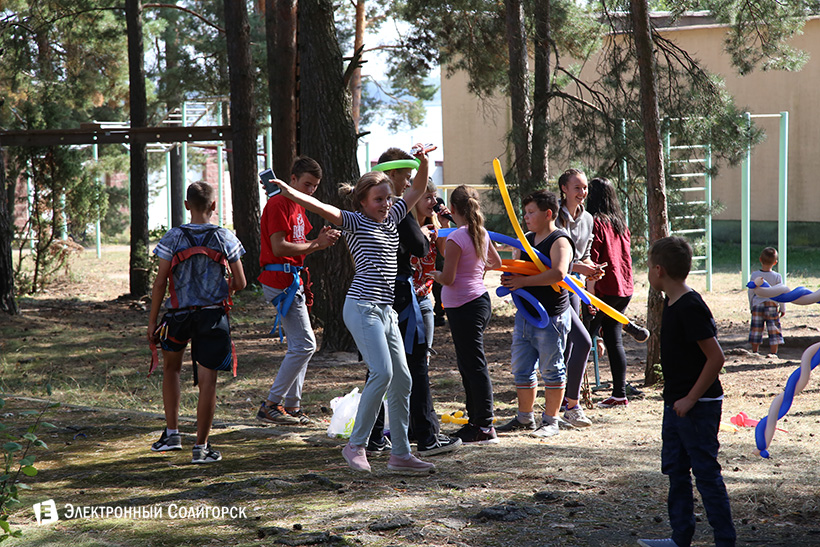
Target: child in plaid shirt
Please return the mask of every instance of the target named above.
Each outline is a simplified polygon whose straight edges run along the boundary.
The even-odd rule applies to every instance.
[[[784,343],[779,319],[785,315],[785,303],[780,303],[758,296],[750,288],[748,295],[752,318],[751,317],[749,340],[753,352],[757,352],[762,341],[764,324],[768,333],[768,339],[770,350],[770,355],[777,355],[778,346]],[[778,263],[778,251],[772,247],[766,247],[761,253],[760,257],[761,269],[753,272],[750,277],[750,281],[762,276],[771,286],[783,284],[781,275],[771,269]]]

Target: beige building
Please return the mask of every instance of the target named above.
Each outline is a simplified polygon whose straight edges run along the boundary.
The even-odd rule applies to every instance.
[[[815,222],[820,210],[820,195],[812,173],[820,173],[820,111],[820,17],[807,20],[803,34],[793,39],[791,46],[808,53],[809,59],[801,72],[758,71],[741,78],[731,66],[723,45],[727,27],[709,23],[707,17],[688,17],[680,27],[662,29],[662,34],[682,47],[710,71],[722,76],[737,105],[756,115],[789,112],[789,173],[788,214],[789,222]],[[510,130],[509,102],[506,97],[481,102],[467,92],[465,73],[442,79],[443,135],[445,146],[444,179],[449,184],[479,184],[485,175],[492,172],[491,160],[498,156],[505,167],[509,165],[506,136]],[[757,221],[777,221],[779,136],[779,118],[758,118],[753,121],[766,132],[766,140],[752,150],[751,171],[751,220]],[[739,232],[741,168],[723,165],[713,181],[713,198],[723,203],[725,210],[715,218],[717,230]],[[551,172],[559,172],[564,166],[552,165]]]

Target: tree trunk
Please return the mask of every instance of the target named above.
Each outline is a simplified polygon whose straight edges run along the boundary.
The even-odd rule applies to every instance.
[[[130,149],[130,185],[131,191],[130,262],[129,283],[131,296],[140,297],[149,294],[148,223],[148,174],[146,144],[132,141]],[[126,0],[125,5],[128,45],[130,92],[130,119],[132,128],[147,127],[147,103],[145,81],[143,36],[142,25],[142,6],[140,0]]]
[[[647,209],[650,243],[669,235],[668,224],[663,155],[660,127],[660,118],[657,94],[654,51],[648,5],[647,0],[631,0],[635,44],[640,76],[640,93],[641,109],[647,170],[646,176],[647,186]],[[662,294],[650,287],[647,308],[647,326],[652,334],[647,343],[647,355],[645,377],[645,385],[651,385],[659,381],[654,366],[660,362],[660,341],[659,337],[663,306]]]
[[[356,154],[357,141],[355,129],[350,114],[350,100],[343,82],[342,57],[335,34],[332,4],[330,0],[301,0],[299,11],[299,36],[301,128],[300,140],[302,153],[316,159],[324,169],[323,180],[314,196],[320,200],[346,209],[337,192],[340,183],[355,181],[359,175]],[[354,346],[352,339],[343,322],[342,313],[345,295],[353,274],[352,262],[345,244],[341,242],[326,250],[309,255],[306,261],[311,271],[315,298],[314,312],[324,328],[321,351],[351,350]],[[315,233],[323,224],[323,220],[315,215],[309,215]]]
[[[12,258],[13,222],[13,199],[9,199],[13,195],[13,189],[16,181],[7,182],[5,172],[5,155],[0,145],[0,311],[12,315],[18,314],[18,310],[15,299],[13,258]]]
[[[273,170],[281,180],[289,181],[290,169],[297,152],[297,50],[296,46],[297,16],[296,0],[265,0],[265,16],[271,121],[273,129]]]
[[[549,101],[548,97],[550,82],[550,49],[551,45],[550,26],[550,3],[546,1],[536,1],[534,7],[535,14],[534,65],[534,87],[532,123],[532,160],[530,180],[531,184],[526,193],[545,186],[548,174],[548,155]]]
[[[520,0],[505,0],[506,14],[506,30],[509,55],[509,75],[512,130],[511,135],[515,154],[514,162],[517,181],[519,185],[526,184],[531,175],[530,166],[530,126],[527,118],[529,111],[529,73],[527,63],[528,58],[522,6]]]
[[[237,236],[246,250],[243,260],[243,266],[248,280],[255,281],[260,272],[259,258],[260,250],[260,208],[257,153],[257,128],[253,97],[254,81],[250,49],[250,26],[245,2],[224,0],[226,36],[230,85],[230,105],[233,153],[233,168],[231,180],[234,225]]]
[[[349,87],[352,99],[352,105],[351,112],[355,130],[358,135],[359,129],[361,106],[362,88],[361,67],[359,66],[353,70],[349,84]],[[365,0],[356,0],[355,25],[354,47],[353,51],[357,53],[363,44],[364,36],[366,25]]]

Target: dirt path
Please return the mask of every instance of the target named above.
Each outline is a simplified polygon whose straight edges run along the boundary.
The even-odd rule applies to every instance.
[[[32,486],[10,519],[26,536],[10,545],[421,545],[634,546],[638,537],[666,537],[669,531],[665,506],[666,480],[660,473],[660,421],[662,408],[658,388],[642,388],[644,347],[627,340],[630,382],[646,392],[624,409],[588,411],[595,426],[542,441],[519,435],[504,437],[499,445],[472,447],[436,458],[437,472],[429,477],[400,477],[386,473],[384,458],[375,459],[373,476],[357,476],[347,469],[339,453],[341,441],[326,436],[329,400],[363,384],[364,368],[350,354],[318,355],[307,373],[305,407],[321,423],[311,428],[267,426],[253,419],[284,352],[281,344],[268,336],[272,315],[258,296],[245,293],[238,300],[234,323],[240,366],[239,378],[220,378],[217,420],[211,442],[224,453],[224,462],[206,467],[189,465],[196,392],[186,383],[182,402],[184,451],[156,455],[147,450],[163,426],[159,374],[145,379],[148,352],[142,341],[147,315],[140,303],[115,299],[124,289],[122,258],[114,255],[98,264],[92,253],[75,266],[76,275],[39,298],[21,300],[22,316],[0,319],[0,383],[8,401],[1,418],[12,436],[21,435],[32,418],[23,411],[39,408],[34,401],[9,395],[65,402],[46,417],[57,429],[41,431],[49,449],[37,451],[39,474],[25,481]],[[816,380],[798,398],[775,438],[770,461],[756,456],[752,430],[721,433],[721,462],[730,495],[741,545],[820,545],[817,437],[820,409]],[[784,322],[786,342],[777,360],[747,353],[746,293],[736,287],[738,274],[718,276],[714,293],[704,295],[718,319],[721,343],[726,353],[724,422],[742,410],[755,419],[761,417],[798,363],[802,350],[818,339],[817,307],[792,307]],[[499,419],[513,415],[515,396],[509,371],[510,311],[498,308],[486,337]],[[437,355],[431,364],[432,388],[439,413],[463,409],[463,393],[452,353],[449,332],[447,327],[436,329]],[[60,522],[37,526],[30,505],[53,498],[60,512]],[[711,545],[709,527],[698,501],[699,525],[694,545]],[[76,507],[112,507],[106,519],[86,508],[79,518],[67,519],[66,504]],[[646,288],[638,286],[631,312],[641,320]],[[212,508],[228,507],[225,517],[213,518]],[[602,381],[610,378],[606,361],[601,364]],[[596,401],[608,396],[607,390],[593,393]],[[134,518],[134,507],[149,518]],[[803,283],[813,288],[817,278]]]

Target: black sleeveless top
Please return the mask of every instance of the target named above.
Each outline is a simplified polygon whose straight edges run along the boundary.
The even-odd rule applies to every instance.
[[[565,311],[569,306],[569,294],[567,290],[562,288],[557,292],[550,286],[531,286],[524,289],[530,292],[543,305],[548,315],[553,316],[559,315]],[[559,238],[563,237],[568,240],[574,252],[574,244],[570,236],[563,229],[557,229],[552,232],[537,245],[534,244],[535,238],[535,232],[529,232],[525,236],[530,244],[548,258],[550,257],[550,251],[552,246]],[[535,317],[539,316],[535,310],[528,302],[524,301],[524,306],[527,311]],[[526,252],[522,251],[520,259],[532,262]]]

